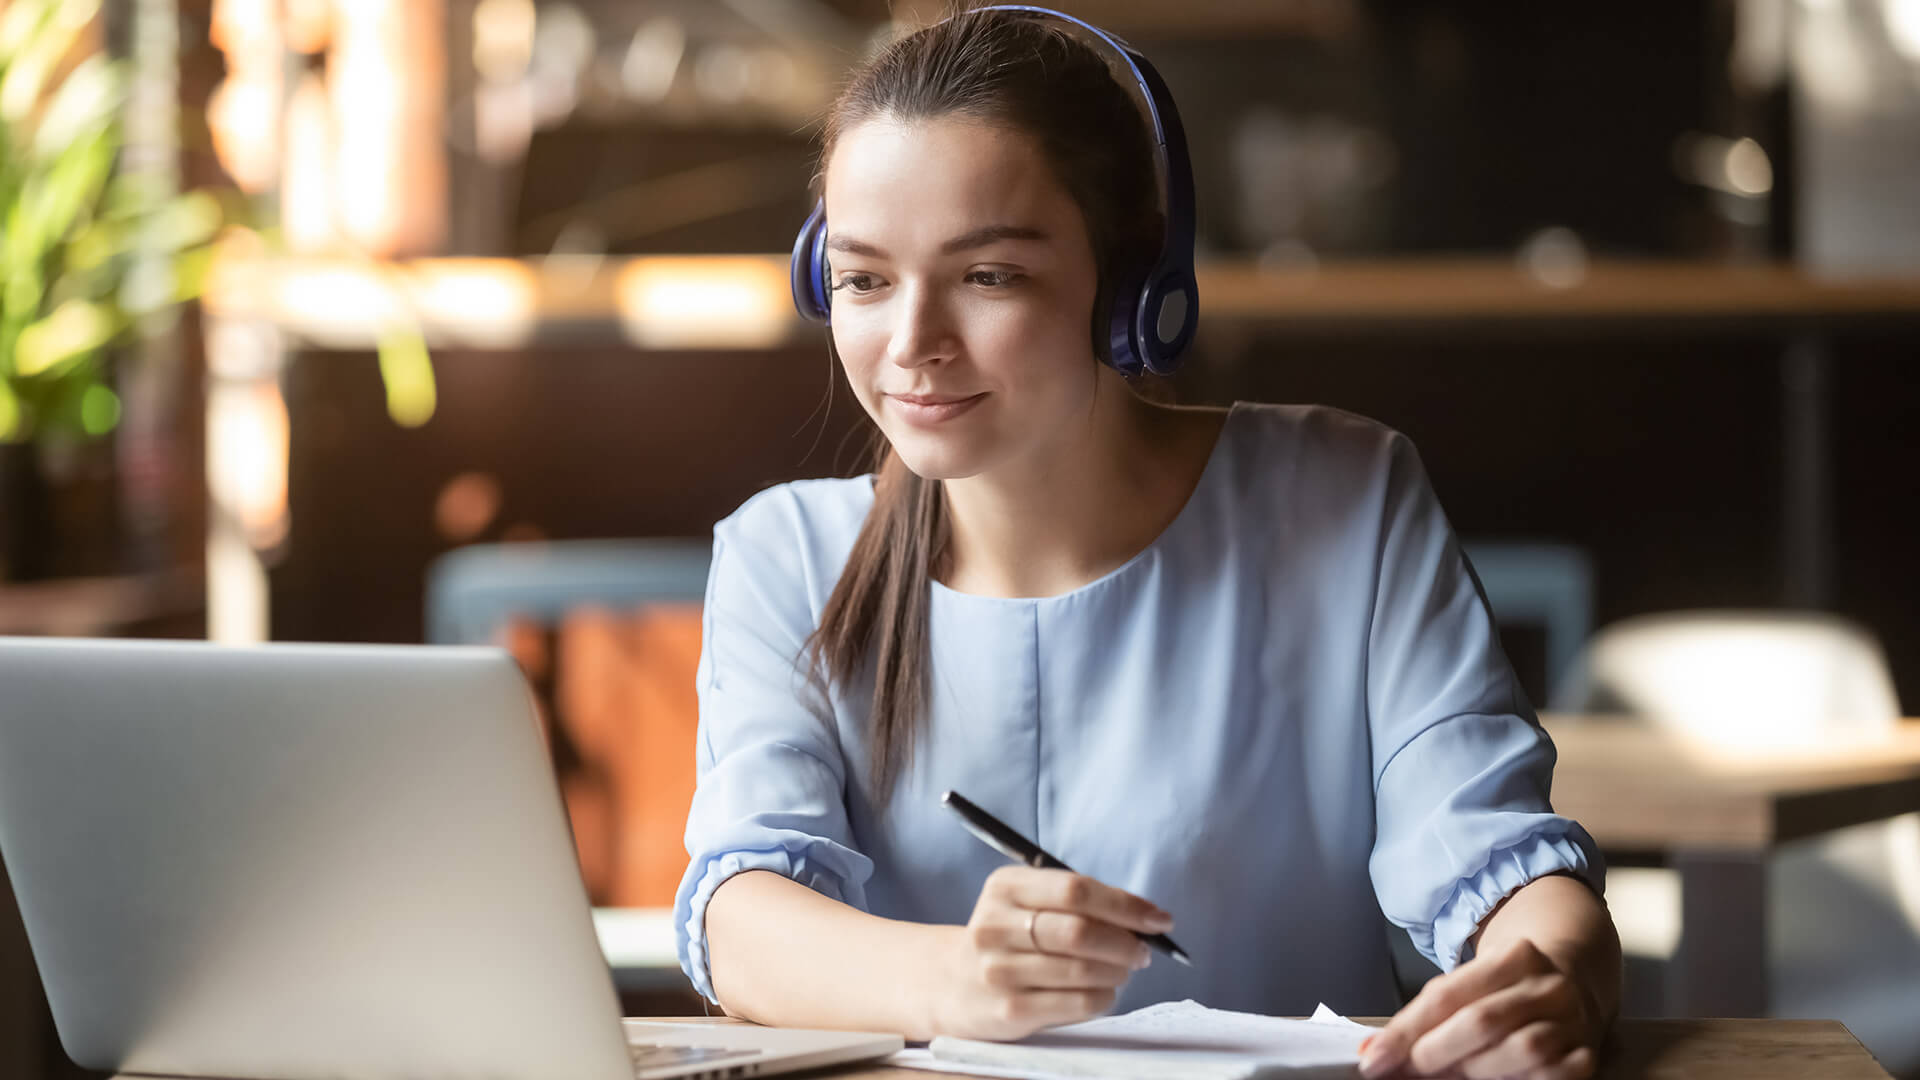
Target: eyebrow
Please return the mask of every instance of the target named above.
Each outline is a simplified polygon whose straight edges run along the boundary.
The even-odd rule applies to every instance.
[[[1048,234],[1043,230],[1034,227],[999,224],[984,226],[974,229],[948,240],[941,245],[940,254],[950,255],[1007,240],[1046,242]],[[876,246],[842,234],[830,233],[827,243],[828,249],[873,258],[883,258],[887,255]]]

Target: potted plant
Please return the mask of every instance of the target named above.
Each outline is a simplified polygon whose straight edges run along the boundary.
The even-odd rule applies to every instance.
[[[8,0],[0,3],[0,581],[21,574],[23,560],[47,546],[47,474],[114,431],[121,413],[112,358],[138,325],[194,296],[223,214],[219,203],[204,191],[178,195],[158,176],[121,170],[128,66],[85,42],[99,12],[100,0]]]

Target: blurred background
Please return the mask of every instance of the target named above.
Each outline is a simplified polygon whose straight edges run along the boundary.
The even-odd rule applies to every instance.
[[[0,0],[0,634],[168,636],[226,641],[502,642],[537,688],[603,937],[631,1012],[700,1011],[674,965],[667,921],[691,776],[698,610],[711,524],[768,483],[865,471],[870,428],[787,293],[786,252],[807,209],[818,119],[848,67],[943,7],[924,0]],[[1841,1016],[1900,1077],[1920,1072],[1920,755],[1910,716],[1920,700],[1920,375],[1920,0],[1690,0],[1621,6],[1359,0],[1077,0],[1066,9],[1129,38],[1160,66],[1185,116],[1198,184],[1201,327],[1174,399],[1324,402],[1378,418],[1412,436],[1487,588],[1519,675],[1562,747],[1561,808],[1586,820],[1630,803],[1642,817],[1593,829],[1617,864],[1610,900],[1630,942],[1630,1013]],[[18,923],[0,889],[0,1074],[67,1076]],[[1731,814],[1752,827],[1708,834],[1669,827]]]

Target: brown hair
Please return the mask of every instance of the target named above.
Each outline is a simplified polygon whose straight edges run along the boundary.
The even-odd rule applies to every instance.
[[[1070,36],[1059,20],[1000,11],[966,11],[898,40],[856,71],[827,114],[816,188],[840,135],[865,120],[958,117],[1030,134],[1082,214],[1100,276],[1089,331],[1096,357],[1107,359],[1107,327],[1115,278],[1156,255],[1163,231],[1152,145],[1144,116],[1095,47]],[[930,582],[946,558],[949,533],[942,485],[914,474],[881,437],[876,440],[875,498],[843,572],[807,645],[816,677],[846,686],[870,671],[873,689],[868,735],[874,802],[884,806],[900,773],[908,766],[928,700]]]

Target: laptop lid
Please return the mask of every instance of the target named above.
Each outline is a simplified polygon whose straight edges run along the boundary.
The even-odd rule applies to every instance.
[[[502,651],[479,648],[307,645],[231,648],[185,643],[0,638],[0,844],[64,1047],[82,1066],[123,1072],[277,1078],[470,1076],[605,1080],[632,1075],[614,992],[594,934],[565,818],[532,702],[519,670]]]

